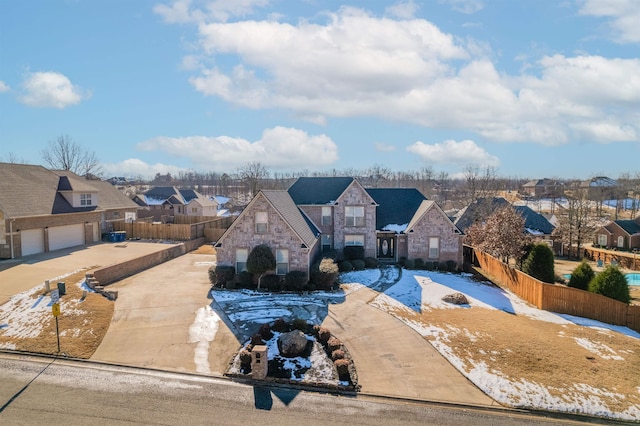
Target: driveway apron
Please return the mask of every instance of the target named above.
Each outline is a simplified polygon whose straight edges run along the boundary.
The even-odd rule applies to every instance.
[[[427,340],[396,318],[367,304],[380,293],[368,288],[364,287],[346,296],[346,302],[329,306],[329,314],[323,324],[346,345],[354,361],[363,393],[426,400],[485,406],[498,405],[452,366]]]

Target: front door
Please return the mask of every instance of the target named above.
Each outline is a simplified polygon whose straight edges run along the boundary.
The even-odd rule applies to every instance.
[[[389,259],[395,259],[395,237],[391,236],[379,236],[377,239],[378,243],[377,246],[378,258]]]

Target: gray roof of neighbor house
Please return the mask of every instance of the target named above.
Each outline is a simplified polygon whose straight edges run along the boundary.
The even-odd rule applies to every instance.
[[[404,231],[413,218],[421,205],[421,203],[427,199],[421,192],[414,188],[367,188],[366,190],[378,205],[376,211],[376,230],[385,230]]]
[[[525,221],[525,227],[531,234],[540,233],[547,235],[550,235],[555,228],[542,214],[536,212],[530,208],[526,206],[514,206],[514,209],[524,217]]]
[[[640,223],[634,220],[617,220],[613,222],[615,223],[626,232],[630,235],[634,235],[635,234],[640,233]]]
[[[136,209],[137,205],[108,182],[96,180],[88,180],[69,171],[53,171],[38,165],[31,165],[7,163],[0,163],[0,209],[4,214],[6,218],[29,217],[33,216],[127,208]],[[89,207],[75,208],[62,196],[62,192],[72,191],[87,193],[97,193],[98,205]]]
[[[322,205],[331,204],[336,201],[355,179],[352,177],[300,177],[291,185],[287,191],[296,205]]]
[[[493,197],[489,198],[479,198],[461,211],[454,222],[454,223],[461,231],[466,232],[469,227],[474,223],[478,221],[483,221],[495,211],[503,207],[512,205],[507,200],[501,197]],[[525,228],[531,233],[535,233],[539,232],[548,235],[552,233],[554,228],[545,217],[526,206],[512,206],[516,211],[522,215],[525,220]]]
[[[204,196],[193,189],[180,189],[174,186],[157,186],[152,188],[144,193],[137,196],[138,204],[151,206],[152,205],[160,205],[166,202],[178,205],[185,205],[194,199],[198,199],[201,205],[213,205],[218,203],[216,201]]]

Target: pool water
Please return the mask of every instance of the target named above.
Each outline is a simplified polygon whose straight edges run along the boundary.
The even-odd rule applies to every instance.
[[[628,284],[634,286],[640,286],[640,273],[629,273],[624,275],[627,279]],[[563,279],[564,277],[567,281],[571,278],[571,274],[563,274]]]

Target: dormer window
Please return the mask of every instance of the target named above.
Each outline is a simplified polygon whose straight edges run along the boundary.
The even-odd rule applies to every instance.
[[[88,193],[83,193],[81,194],[80,195],[80,205],[84,207],[91,206],[93,205],[92,200],[92,194]]]

